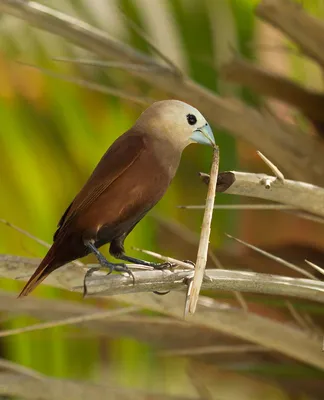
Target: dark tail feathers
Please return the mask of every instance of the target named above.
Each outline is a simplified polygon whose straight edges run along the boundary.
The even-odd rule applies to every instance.
[[[60,266],[55,259],[54,250],[52,246],[36,270],[22,290],[18,297],[18,298],[26,296],[36,288],[50,273]]]

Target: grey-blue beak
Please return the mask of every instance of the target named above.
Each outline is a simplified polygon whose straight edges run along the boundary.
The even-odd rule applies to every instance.
[[[195,142],[202,144],[213,146],[215,145],[215,141],[213,133],[208,123],[205,124],[205,125],[200,128],[196,129],[191,136],[191,139]]]

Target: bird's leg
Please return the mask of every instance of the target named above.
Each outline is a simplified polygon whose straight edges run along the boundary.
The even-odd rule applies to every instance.
[[[158,263],[150,262],[140,259],[132,257],[126,255],[124,251],[124,247],[123,243],[126,236],[122,236],[113,240],[111,243],[109,251],[112,256],[118,259],[123,259],[121,260],[127,261],[131,263],[153,267],[154,269],[161,270],[172,267],[172,264],[168,262],[166,263]],[[163,292],[153,291],[154,294],[161,295],[165,295],[169,293],[170,291]]]
[[[103,268],[107,268],[109,269],[108,276],[113,271],[121,272],[125,272],[129,274],[132,278],[133,279],[133,283],[135,283],[135,278],[131,270],[123,263],[113,263],[109,262],[99,250],[95,247],[94,242],[93,240],[86,240],[85,239],[84,244],[97,258],[101,266],[101,267],[95,267],[89,269],[86,273],[84,279],[84,297],[86,294],[86,285],[85,283],[87,278],[93,274],[95,272],[99,270],[103,267]]]
[[[134,264],[148,266],[155,268],[153,269],[161,270],[172,267],[172,265],[170,262],[160,263],[150,262],[140,259],[129,256],[125,254],[123,245],[124,237],[120,238],[117,238],[112,241],[110,247],[109,251],[112,256],[118,259],[120,259]]]

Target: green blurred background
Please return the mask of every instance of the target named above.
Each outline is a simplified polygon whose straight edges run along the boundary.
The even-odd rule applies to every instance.
[[[89,54],[52,35],[34,29],[18,19],[4,15],[0,19],[0,216],[50,243],[58,220],[109,145],[132,125],[143,109],[142,105],[93,91],[50,77],[30,68],[17,64],[17,60],[28,62],[65,74],[116,87],[134,95],[158,99],[169,98],[168,94],[149,87],[122,70],[85,67],[53,62],[52,57],[91,58]],[[287,45],[286,41],[254,18],[254,8],[258,1],[244,0],[76,0],[63,1],[46,1],[47,5],[82,19],[143,51],[151,53],[150,47],[132,30],[123,13],[142,27],[158,48],[195,80],[223,96],[236,96],[253,105],[259,104],[259,99],[247,91],[219,79],[218,68],[236,53],[264,64],[270,61],[271,66],[311,87],[321,85],[320,73],[313,64],[286,51],[262,48],[262,43],[273,43],[275,47]],[[125,337],[113,339],[96,337],[74,328],[64,327],[2,339],[2,351],[5,357],[50,375],[58,377],[95,379],[106,371],[113,380],[124,386],[164,388],[171,385],[176,392],[185,382],[182,373],[186,362],[181,359],[157,359],[150,346]],[[132,246],[148,249],[179,258],[185,257],[186,249],[182,242],[170,242],[157,217],[186,225],[191,231],[199,233],[203,212],[177,209],[179,204],[203,204],[207,189],[199,180],[197,173],[210,169],[211,150],[202,146],[190,146],[184,153],[177,176],[162,201],[136,228],[126,241],[126,248],[135,256]],[[251,239],[258,237],[258,230],[265,219],[271,218],[274,225],[280,220],[272,214],[262,217],[234,211],[218,211],[213,223],[211,243],[214,249],[224,244],[224,231]],[[215,136],[221,151],[221,170],[264,168],[255,157],[255,151],[246,144],[238,142],[228,133],[219,131],[214,127]],[[46,249],[4,225],[0,225],[0,253],[39,257],[44,256]],[[33,295],[82,301],[81,296],[52,289],[43,284]],[[36,322],[30,318],[18,315],[2,322],[3,328],[17,327]],[[318,16],[323,15],[324,2],[319,0],[303,1],[307,9]],[[23,284],[17,282],[1,280],[1,288],[18,292]],[[285,233],[295,239],[294,222],[289,226],[285,218]],[[218,204],[236,202],[240,200],[220,195],[217,199]],[[268,234],[272,244],[278,236],[273,228]],[[282,393],[268,398],[285,398]],[[279,106],[278,112],[284,115],[286,111]]]

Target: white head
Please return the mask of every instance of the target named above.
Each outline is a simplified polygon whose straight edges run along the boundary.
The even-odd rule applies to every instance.
[[[167,100],[154,103],[144,111],[136,122],[134,126],[139,128],[148,134],[167,139],[173,143],[176,147],[184,148],[191,143],[198,143],[202,144],[213,145],[215,141],[211,128],[201,113],[195,108],[183,102],[176,100]]]

